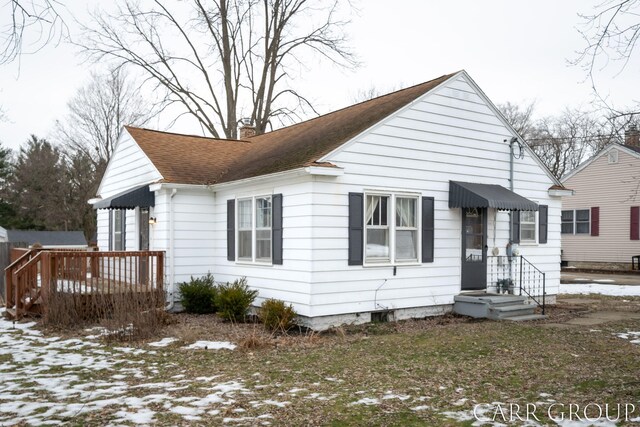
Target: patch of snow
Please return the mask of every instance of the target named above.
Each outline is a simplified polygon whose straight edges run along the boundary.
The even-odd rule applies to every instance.
[[[400,395],[387,392],[382,398],[383,400],[396,399],[403,401],[407,400],[411,397],[408,395]]]
[[[417,406],[410,408],[413,411],[419,411],[430,410],[431,408],[430,406],[426,405],[420,405],[418,406]]]
[[[640,346],[640,331],[628,331],[624,333],[614,333],[613,335],[617,336],[619,338],[623,339],[628,340],[633,344],[639,344]]]
[[[118,422],[131,422],[137,425],[144,425],[151,424],[154,420],[155,412],[147,408],[145,408],[136,412],[120,411],[116,412],[116,417],[119,417]]]
[[[210,349],[214,350],[221,349],[225,349],[234,350],[237,346],[229,342],[207,341],[196,341],[195,343],[183,348],[192,349]]]
[[[640,286],[626,285],[612,285],[595,283],[573,284],[568,284],[560,283],[559,294],[598,294],[612,296],[640,296]]]
[[[262,402],[268,405],[276,406],[282,408],[291,403],[292,402],[285,401],[281,402],[272,400],[267,399],[269,400],[265,400]]]
[[[367,405],[365,406],[377,405],[380,403],[378,399],[374,398],[363,398],[359,400],[351,403],[350,404],[351,406],[356,405]]]
[[[153,342],[148,343],[149,346],[156,347],[165,347],[179,340],[176,338],[168,337],[170,338],[164,338],[159,341]]]

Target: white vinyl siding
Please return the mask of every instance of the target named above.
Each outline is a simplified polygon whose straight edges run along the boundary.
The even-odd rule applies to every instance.
[[[103,198],[111,197],[144,184],[155,182],[163,178],[155,167],[126,130],[123,130],[115,150],[103,176],[98,191],[98,195]]]

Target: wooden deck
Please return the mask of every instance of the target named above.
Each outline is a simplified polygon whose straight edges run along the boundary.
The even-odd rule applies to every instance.
[[[101,299],[109,295],[133,293],[155,293],[163,289],[164,279],[164,252],[156,251],[124,251],[120,252],[45,250],[28,250],[5,269],[6,296],[5,301],[7,315],[12,318],[20,318],[27,314],[39,314],[46,310],[47,301],[57,301],[54,296],[64,296],[86,300],[87,298]]]

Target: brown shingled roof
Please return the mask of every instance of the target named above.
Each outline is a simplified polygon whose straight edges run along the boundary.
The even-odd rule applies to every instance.
[[[217,183],[235,160],[248,152],[251,144],[243,141],[226,140],[157,131],[126,126],[128,132],[148,157],[163,177],[165,182],[188,184],[200,184],[205,185]]]
[[[245,141],[223,140],[211,138],[191,136],[127,127],[129,133],[147,155],[167,182],[193,184],[209,184],[232,181],[299,168],[310,165],[367,129],[436,87],[454,75],[449,74],[430,81],[369,100],[304,122],[250,138]]]

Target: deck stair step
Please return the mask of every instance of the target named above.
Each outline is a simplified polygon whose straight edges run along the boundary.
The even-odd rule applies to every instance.
[[[546,317],[535,314],[536,306],[528,302],[527,298],[523,296],[499,294],[478,293],[455,295],[454,302],[454,312],[458,314],[465,315],[477,318],[487,318],[495,320],[513,320],[517,321],[534,320]]]

